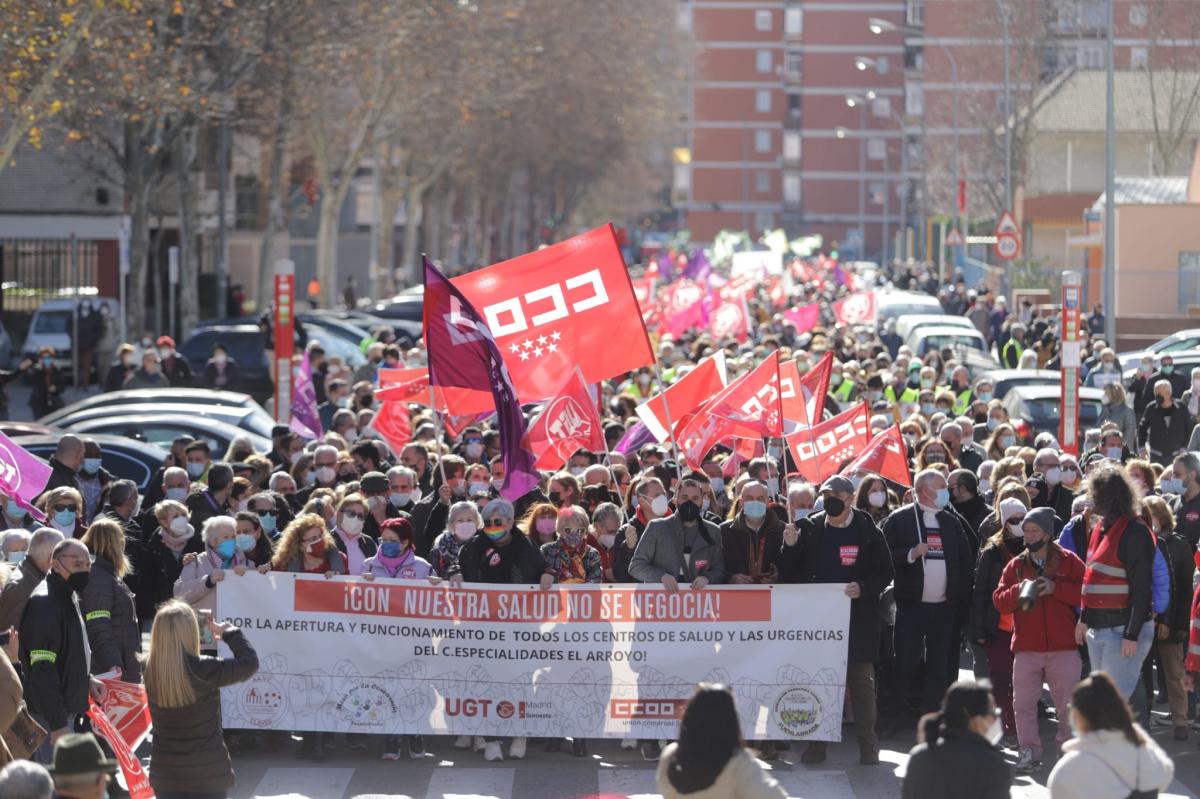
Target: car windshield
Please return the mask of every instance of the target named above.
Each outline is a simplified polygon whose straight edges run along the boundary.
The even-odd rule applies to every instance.
[[[58,311],[42,311],[37,314],[33,328],[33,332],[37,334],[68,334],[71,323],[71,314],[69,310],[60,310]]]
[[[945,334],[940,334],[927,337],[924,351],[939,350],[947,348],[954,349],[961,347],[967,347],[983,351],[984,347],[981,339],[975,337]]]

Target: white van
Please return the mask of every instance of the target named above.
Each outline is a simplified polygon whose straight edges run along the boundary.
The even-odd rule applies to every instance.
[[[95,343],[101,348],[105,340],[116,341],[119,336],[115,326],[119,324],[120,305],[116,298],[95,296],[84,296],[76,298],[54,299],[43,302],[34,313],[21,351],[23,356],[36,359],[39,349],[46,346],[53,347],[56,354],[56,366],[68,372],[72,367],[72,338],[74,315],[80,303],[90,303],[94,313],[101,313],[101,305],[106,306],[109,312],[104,322],[109,328],[101,340]],[[97,368],[103,374],[113,353],[98,351]]]

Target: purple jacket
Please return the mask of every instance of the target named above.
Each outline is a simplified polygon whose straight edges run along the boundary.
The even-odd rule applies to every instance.
[[[376,578],[399,579],[425,579],[433,573],[432,565],[424,559],[411,554],[409,549],[409,557],[405,558],[395,573],[390,572],[377,555],[366,560],[363,565],[362,574],[373,574]]]

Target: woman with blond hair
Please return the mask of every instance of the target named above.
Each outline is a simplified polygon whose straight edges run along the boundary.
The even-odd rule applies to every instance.
[[[37,507],[46,515],[49,526],[63,534],[65,538],[79,538],[87,527],[83,522],[83,498],[79,491],[73,488],[64,486],[47,491],[37,503]]]
[[[1111,422],[1115,424],[1122,435],[1125,442],[1129,442],[1132,449],[1138,440],[1137,433],[1137,417],[1133,408],[1128,405],[1126,391],[1120,382],[1116,381],[1105,385],[1103,389],[1101,412],[1097,420],[1096,427],[1100,427],[1107,422]]]
[[[158,526],[147,536],[134,565],[134,570],[138,577],[136,600],[138,615],[144,625],[152,619],[156,607],[172,597],[174,585],[182,570],[184,554],[196,547],[195,537],[196,532],[190,523],[188,511],[183,503],[172,500],[163,500],[153,506],[152,515]]]
[[[989,458],[998,462],[1006,456],[1007,449],[1016,445],[1017,441],[1015,430],[1008,422],[1001,422],[995,427],[984,443],[983,447]]]
[[[121,526],[114,521],[104,519],[93,522],[81,540],[94,558],[90,578],[79,600],[91,652],[91,673],[98,675],[118,668],[122,681],[136,683],[141,681],[141,665],[138,659],[141,651],[141,632],[136,613],[134,596],[123,580],[131,570],[125,554],[125,534]]]
[[[185,602],[170,600],[159,609],[151,631],[149,650],[145,659],[145,684],[153,730],[149,780],[160,799],[175,797],[225,797],[235,780],[221,725],[220,688],[248,680],[258,669],[258,658],[242,631],[228,622],[211,621],[209,625],[215,639],[223,640],[233,653],[232,659],[201,655],[199,623],[195,612]]]

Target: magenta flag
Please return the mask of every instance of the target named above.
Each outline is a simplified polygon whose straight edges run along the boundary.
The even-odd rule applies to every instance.
[[[803,333],[808,331],[815,327],[819,320],[819,306],[815,303],[807,305],[788,309],[783,314],[785,318],[795,324],[797,333]]]
[[[51,467],[44,461],[30,453],[0,432],[0,490],[30,512],[40,521],[44,520],[44,515],[32,506],[33,501],[44,491],[52,473]]]
[[[464,388],[491,392],[496,409],[501,449],[506,475],[500,494],[511,502],[537,488],[540,478],[532,453],[525,444],[527,425],[510,376],[494,338],[485,321],[465,297],[428,259],[424,259],[425,286],[423,320],[430,384],[436,386]]]
[[[323,431],[318,412],[309,356],[306,351],[302,362],[294,371],[294,381],[290,409],[289,428],[299,435],[309,439],[316,439],[321,437]]]

